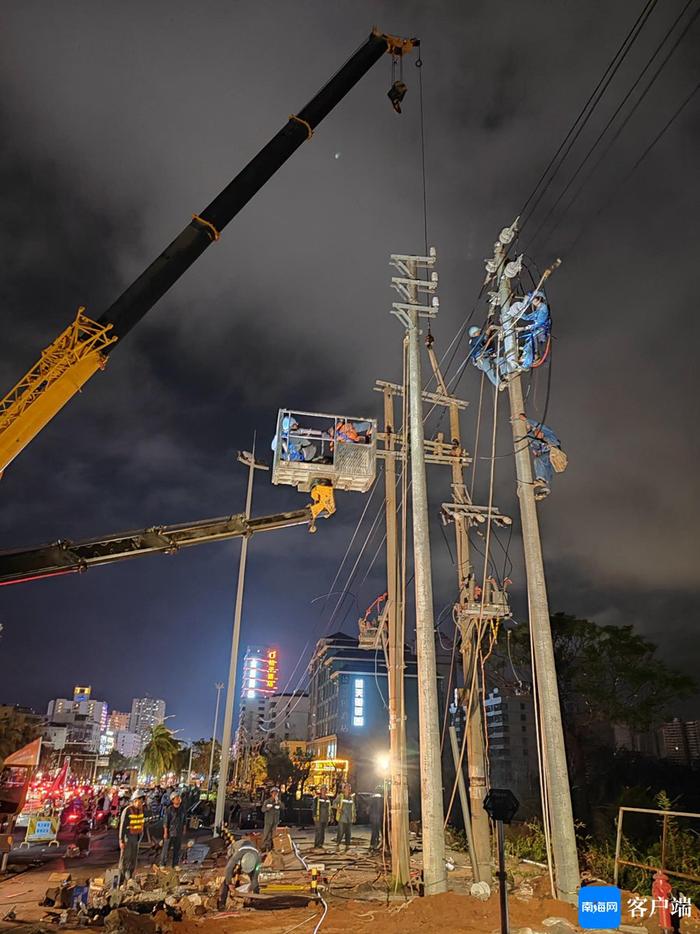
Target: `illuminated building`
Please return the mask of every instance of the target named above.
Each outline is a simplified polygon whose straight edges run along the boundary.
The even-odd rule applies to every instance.
[[[145,737],[153,727],[164,722],[166,705],[164,700],[145,697],[133,699],[128,732]]]
[[[74,690],[73,699],[63,698],[58,698],[49,702],[47,710],[47,721],[56,724],[83,724],[89,721],[98,725],[98,732],[106,728],[108,713],[108,706],[106,702],[97,700],[91,698],[91,688],[76,687]],[[76,696],[83,699],[76,700]]]
[[[73,702],[90,701],[92,686],[84,686],[76,685],[73,689]]]
[[[279,652],[275,647],[248,646],[244,655],[240,701],[239,725],[236,737],[236,746],[237,750],[253,742],[258,742],[273,737],[266,735],[265,728],[270,722],[269,701],[277,691],[279,674]],[[303,736],[290,738],[305,739],[305,732]]]
[[[277,649],[269,647],[249,646],[246,651],[243,662],[243,672],[241,694],[241,700],[255,700],[275,693],[278,685],[279,661]]]
[[[108,729],[116,733],[122,731],[128,731],[129,729],[131,713],[127,712],[122,712],[113,710],[109,713],[108,724]]]
[[[309,691],[309,747],[313,750],[314,760],[307,786],[325,784],[333,791],[339,782],[347,778],[356,792],[373,792],[384,776],[379,774],[377,762],[389,753],[389,740],[387,672],[383,652],[360,647],[357,639],[340,632],[318,640],[311,663]],[[412,812],[417,813],[419,793],[417,672],[415,655],[405,649],[405,695],[409,796]]]

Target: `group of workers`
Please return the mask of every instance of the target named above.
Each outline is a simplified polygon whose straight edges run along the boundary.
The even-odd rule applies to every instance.
[[[315,830],[314,839],[314,849],[319,850],[324,848],[327,829],[333,817],[337,823],[336,840],[337,849],[344,845],[346,853],[351,845],[352,825],[357,821],[357,811],[356,800],[351,784],[346,782],[335,797],[329,796],[328,787],[324,785],[316,789],[312,804],[312,816]],[[273,837],[280,823],[282,806],[279,788],[273,787],[262,805],[263,821],[262,851],[266,852],[273,848]],[[380,844],[384,810],[384,797],[383,788],[378,787],[370,799],[369,814],[371,832],[370,851],[376,850]]]
[[[476,327],[469,328],[469,349],[467,360],[484,373],[498,390],[503,390],[514,375],[541,365],[548,355],[551,338],[551,316],[545,293],[537,288],[501,311],[501,327],[492,324],[483,329]],[[533,458],[535,476],[534,491],[536,500],[541,500],[550,494],[553,473],[564,471],[568,460],[561,448],[561,442],[552,429],[546,425],[528,418],[524,414],[519,416],[527,422],[527,437]]]
[[[184,837],[187,827],[187,819],[192,796],[189,789],[175,789],[165,792],[157,799],[144,790],[136,789],[121,811],[118,827],[118,836],[120,852],[120,873],[122,883],[131,878],[136,868],[139,845],[143,838],[148,817],[154,817],[162,822],[162,842],[160,860],[162,866],[177,866],[180,862]]]
[[[527,371],[543,362],[547,355],[551,336],[551,317],[545,294],[540,290],[535,290],[501,311],[501,327],[492,324],[485,328],[473,327],[469,329],[469,348],[468,361],[483,372],[497,388],[504,389],[510,377],[516,373]]]
[[[274,452],[280,444],[280,459],[284,461],[315,463],[333,463],[335,443],[348,443],[365,444],[371,442],[372,426],[371,421],[353,421],[346,419],[337,419],[329,429],[302,428],[292,415],[284,415],[281,420],[279,436],[276,434],[271,444],[271,448]]]

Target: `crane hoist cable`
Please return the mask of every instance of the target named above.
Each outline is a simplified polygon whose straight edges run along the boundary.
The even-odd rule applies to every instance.
[[[39,361],[0,402],[0,474],[96,372],[104,368],[110,354],[212,243],[219,239],[222,231],[308,138],[319,124],[384,54],[402,58],[420,44],[418,39],[405,39],[381,33],[375,29],[367,39],[309,102],[297,113],[290,116],[287,122],[235,177],[205,208],[192,215],[186,226],[165,249],[96,320],[86,316],[82,307],[75,320],[43,353]]]

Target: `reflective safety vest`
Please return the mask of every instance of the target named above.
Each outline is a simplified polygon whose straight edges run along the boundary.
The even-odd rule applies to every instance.
[[[356,443],[360,441],[361,437],[351,422],[339,422],[334,434],[339,441],[351,442]]]
[[[123,836],[139,836],[143,833],[145,824],[145,814],[143,810],[138,811],[131,807],[127,808],[125,825],[123,828]]]
[[[336,797],[334,804],[336,815],[336,819],[338,823],[354,823],[356,819],[356,811],[355,796],[353,792],[349,798],[341,794]]]

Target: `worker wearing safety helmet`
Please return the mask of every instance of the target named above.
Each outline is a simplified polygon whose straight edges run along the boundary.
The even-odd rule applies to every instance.
[[[145,795],[143,791],[137,790],[132,796],[130,802],[122,811],[119,826],[119,844],[121,853],[120,860],[120,881],[123,883],[131,878],[136,868],[139,844],[143,835],[145,824],[144,803]]]
[[[474,366],[485,373],[495,387],[499,384],[496,355],[496,337],[490,335],[488,330],[484,332],[478,327],[474,326],[469,328],[469,350],[467,361],[472,362]]]
[[[250,882],[250,892],[259,893],[258,875],[262,861],[262,855],[250,839],[245,837],[238,841],[231,838],[227,832],[227,838],[231,839],[231,844],[229,848],[229,858],[225,868],[224,878],[218,895],[218,907],[221,911],[225,910],[232,883],[235,888],[242,873],[248,874]]]
[[[524,370],[529,370],[537,359],[541,359],[551,328],[551,317],[545,294],[540,289],[526,295],[525,304],[525,309],[519,316],[518,323],[522,345],[520,360],[520,367]]]

